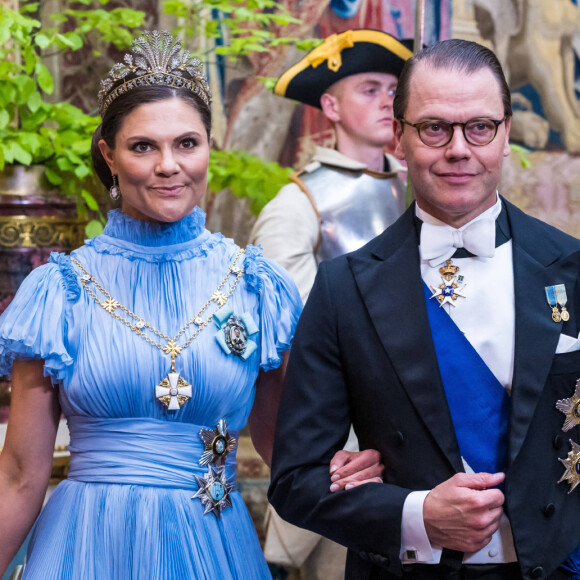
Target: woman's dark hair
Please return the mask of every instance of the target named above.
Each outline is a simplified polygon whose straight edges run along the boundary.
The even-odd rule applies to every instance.
[[[458,39],[452,39],[436,43],[423,49],[406,61],[398,81],[393,107],[394,116],[397,120],[404,118],[409,99],[410,84],[413,71],[419,62],[423,62],[432,69],[459,71],[468,75],[483,69],[489,70],[497,80],[500,88],[505,117],[512,115],[511,94],[500,63],[496,55],[489,49],[475,42]]]
[[[121,95],[111,102],[104,115],[101,123],[93,134],[91,152],[95,172],[108,190],[113,184],[111,172],[100,150],[98,143],[102,139],[114,150],[116,136],[126,116],[141,105],[174,98],[178,98],[191,105],[199,114],[206,131],[209,140],[211,132],[211,109],[203,100],[187,90],[174,88],[166,86],[140,86]]]

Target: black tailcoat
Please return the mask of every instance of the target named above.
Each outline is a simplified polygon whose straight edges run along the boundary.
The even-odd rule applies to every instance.
[[[333,539],[350,548],[346,578],[375,578],[383,569],[400,576],[401,513],[405,499],[410,491],[430,489],[464,469],[440,375],[428,322],[422,284],[413,206],[390,228],[359,250],[322,265],[297,329],[279,414],[269,499],[284,519]],[[505,509],[512,526],[517,554],[524,578],[547,577],[580,542],[580,487],[570,495],[568,483],[557,483],[565,470],[557,458],[567,458],[570,437],[580,444],[580,427],[563,434],[563,414],[555,409],[556,400],[572,396],[576,379],[580,378],[580,351],[555,355],[560,332],[577,338],[580,331],[580,253],[580,241],[526,215],[504,200],[512,235],[515,294],[515,363],[509,431],[509,467],[507,471]],[[384,484],[369,484],[339,493],[330,493],[329,463],[334,453],[343,447],[352,422],[362,449],[378,449],[385,463]],[[568,297],[569,322],[553,323],[543,288],[565,283]],[[489,281],[489,292],[499,294],[503,291],[501,276]]]

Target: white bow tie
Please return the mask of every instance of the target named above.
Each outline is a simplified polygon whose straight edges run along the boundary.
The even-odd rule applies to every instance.
[[[435,225],[424,222],[421,227],[420,244],[420,255],[423,260],[427,260],[432,267],[449,259],[455,252],[457,248],[464,248],[474,255],[484,257],[493,257],[495,250],[495,220],[491,218],[483,218],[465,226],[460,230],[444,225]]]

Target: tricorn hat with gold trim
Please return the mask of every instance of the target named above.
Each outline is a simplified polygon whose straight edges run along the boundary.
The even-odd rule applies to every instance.
[[[333,34],[296,64],[280,76],[274,88],[274,94],[320,108],[320,98],[332,84],[346,77],[363,72],[381,72],[399,76],[406,60],[412,56],[412,39],[398,40],[389,34],[382,31],[369,29],[353,29],[340,34]]]

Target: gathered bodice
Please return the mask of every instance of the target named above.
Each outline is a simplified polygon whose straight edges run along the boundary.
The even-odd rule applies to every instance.
[[[92,239],[69,256],[55,254],[48,265],[35,269],[0,322],[0,348],[40,352],[30,353],[45,359],[47,372],[61,387],[59,395],[64,414],[106,418],[141,417],[213,426],[224,417],[232,430],[241,429],[246,423],[254,398],[254,386],[260,367],[266,370],[279,365],[281,352],[289,348],[294,325],[300,310],[300,302],[293,284],[281,269],[261,256],[257,248],[250,246],[242,253],[232,240],[204,229],[204,212],[197,207],[192,214],[173,224],[148,223],[133,219],[118,210],[111,212],[103,234]],[[251,339],[257,347],[246,360],[223,347],[223,320],[211,316],[223,305],[210,299],[216,291],[229,296],[225,305],[234,315],[247,317],[259,329]],[[155,399],[155,387],[171,372],[171,356],[162,350],[168,346],[168,337],[183,349],[175,358],[175,370],[192,388],[192,397],[180,410],[172,411]],[[123,309],[127,309],[160,333],[143,328],[147,341],[129,326],[136,323]],[[8,327],[17,310],[30,323],[25,332]],[[112,314],[95,301],[95,295],[101,303],[110,297],[120,305]],[[244,272],[237,283],[235,272],[227,272],[236,257]],[[209,322],[201,331],[194,322],[178,334],[196,315]],[[78,262],[92,278],[85,289],[81,284],[82,271],[73,261]],[[7,342],[1,333],[14,336]],[[194,335],[189,345],[183,346]]]

